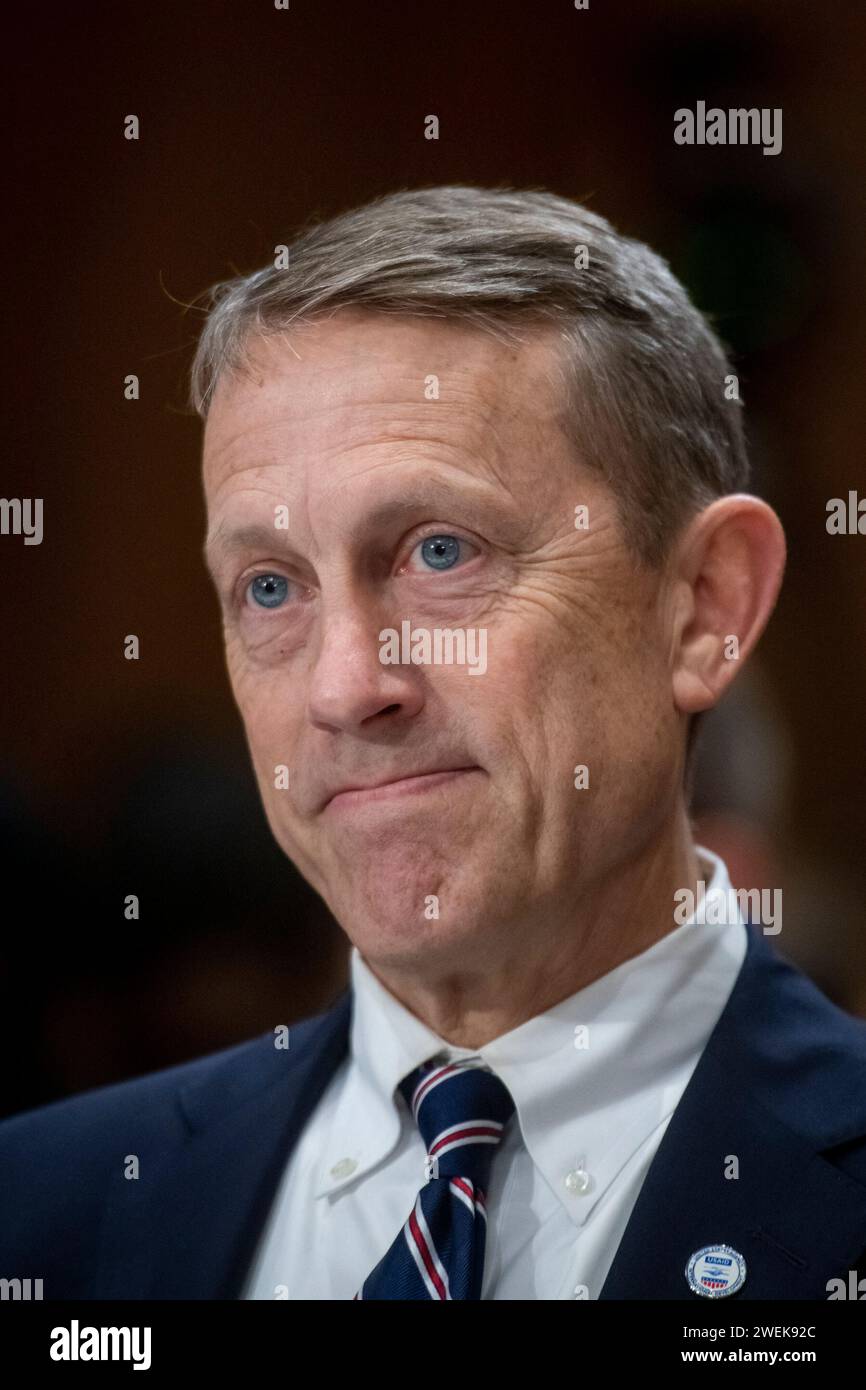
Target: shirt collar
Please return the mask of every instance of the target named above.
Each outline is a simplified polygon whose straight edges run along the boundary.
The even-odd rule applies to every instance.
[[[729,994],[745,953],[746,939],[742,922],[698,925],[693,916],[649,947],[546,1011],[475,1050],[450,1045],[399,1002],[371,970],[355,946],[351,950],[350,967],[354,1004],[350,1036],[351,1065],[334,1114],[316,1197],[338,1193],[388,1157],[398,1143],[402,1124],[399,1082],[418,1065],[438,1053],[450,1059],[480,1056],[507,1085],[516,1104],[515,1120],[531,1158],[576,1224],[581,1226],[629,1158],[674,1109]],[[730,882],[725,863],[711,851],[696,846],[707,894],[728,893]],[[565,1184],[566,1174],[583,1171],[590,1176],[587,1190],[577,1199]]]

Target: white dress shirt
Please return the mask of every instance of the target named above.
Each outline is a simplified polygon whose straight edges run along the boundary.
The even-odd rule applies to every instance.
[[[425,1144],[397,1087],[402,1078],[428,1058],[480,1056],[506,1084],[517,1107],[492,1161],[482,1299],[513,1300],[598,1299],[652,1159],[738,975],[748,943],[743,921],[700,925],[691,918],[648,948],[543,1013],[474,1051],[449,1045],[387,991],[353,946],[350,965],[354,999],[349,1054],[332,1078],[290,1155],[241,1294],[246,1299],[349,1300],[388,1249],[407,1218],[425,1178]],[[731,888],[725,863],[710,851],[697,846],[708,896]]]

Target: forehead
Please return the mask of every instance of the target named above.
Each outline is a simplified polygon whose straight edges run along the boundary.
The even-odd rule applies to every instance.
[[[521,329],[521,342],[510,342],[462,322],[342,309],[332,317],[315,320],[281,333],[249,339],[244,370],[223,372],[218,379],[204,432],[205,479],[215,483],[252,461],[301,460],[389,442],[418,441],[490,456],[500,453],[506,439],[524,451],[533,440],[554,428],[564,405],[562,362],[555,331],[546,325]]]

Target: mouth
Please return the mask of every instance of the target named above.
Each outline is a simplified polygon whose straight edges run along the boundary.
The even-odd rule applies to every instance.
[[[368,787],[348,788],[333,795],[322,809],[331,812],[349,810],[368,804],[398,798],[410,797],[424,794],[481,769],[476,765],[449,769],[443,769],[408,776]]]

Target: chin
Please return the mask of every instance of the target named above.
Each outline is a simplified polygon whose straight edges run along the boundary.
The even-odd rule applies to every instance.
[[[463,913],[458,918],[442,915],[439,920],[426,918],[414,905],[411,914],[390,909],[387,913],[382,912],[359,927],[357,916],[342,919],[348,924],[344,928],[362,955],[373,961],[408,964],[423,960],[429,964],[439,955],[455,963],[464,953],[468,964],[477,964],[479,958],[481,925],[477,925]]]

